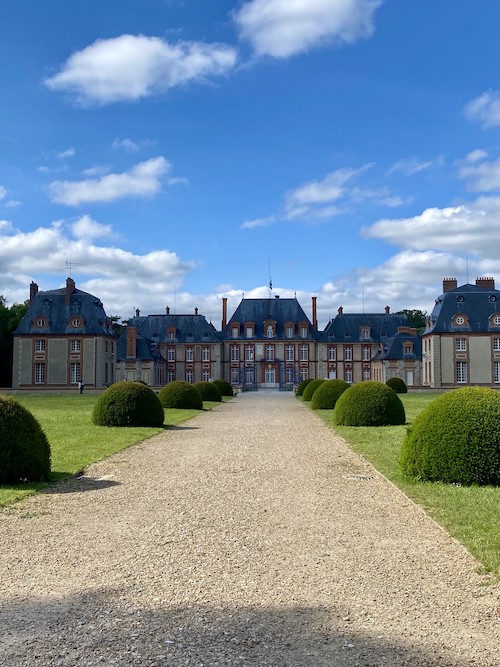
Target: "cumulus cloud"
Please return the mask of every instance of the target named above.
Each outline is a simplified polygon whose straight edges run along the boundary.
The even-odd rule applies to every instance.
[[[382,4],[382,0],[251,0],[243,5],[240,10],[233,13],[233,18],[242,39],[249,42],[258,56],[268,55],[278,58],[286,58],[324,44],[348,44],[369,36],[374,32],[373,21],[375,11]]]
[[[473,155],[469,154],[465,163],[463,163],[459,170],[459,176],[467,181],[467,186],[469,190],[477,192],[491,192],[500,190],[500,159],[489,161],[481,161],[482,154],[476,150]]]
[[[479,122],[485,129],[500,125],[500,91],[487,91],[467,104],[465,108],[465,115],[469,120]]]
[[[88,215],[84,215],[77,220],[72,224],[72,231],[76,238],[90,240],[105,237],[109,237],[114,234],[110,225],[104,225],[94,220]]]
[[[130,152],[134,152],[139,150],[139,145],[135,142],[130,139],[127,138],[123,139],[116,139],[113,141],[112,148],[115,149],[124,149]]]
[[[248,220],[242,223],[240,226],[241,229],[251,229],[259,227],[265,227],[274,224],[277,220],[276,216],[270,214],[270,216]]]
[[[161,156],[135,165],[129,172],[114,174],[109,174],[97,179],[87,179],[80,181],[55,181],[50,184],[49,191],[52,202],[73,206],[95,202],[110,202],[127,197],[150,197],[158,193],[161,188],[161,178],[171,170],[171,163]]]
[[[172,44],[157,37],[122,35],[116,38],[99,40],[72,55],[61,68],[60,72],[45,80],[45,85],[52,90],[70,93],[81,103],[103,105],[123,101],[132,101],[164,92],[170,88],[196,81],[204,81],[211,77],[224,75],[235,66],[237,58],[236,50],[224,44],[207,44],[195,42],[180,42]]]

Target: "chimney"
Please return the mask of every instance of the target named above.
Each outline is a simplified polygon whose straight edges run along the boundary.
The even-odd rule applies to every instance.
[[[33,301],[33,300],[35,296],[38,292],[38,285],[34,282],[32,281],[30,285],[30,298],[29,296],[30,302]]]
[[[338,309],[338,315],[342,315],[343,313],[343,306],[340,306]]]
[[[169,315],[170,315],[170,308],[168,305],[166,308],[166,314]]]
[[[455,278],[447,278],[443,279],[443,292],[445,293],[453,290],[457,288],[458,284],[457,283],[457,279]]]
[[[227,321],[227,298],[223,296],[222,303],[222,330],[226,327]]]
[[[65,304],[69,305],[71,301],[71,295],[75,289],[75,284],[74,280],[70,277],[68,277],[66,281]]]
[[[136,315],[136,317],[139,317],[140,315],[140,309],[137,308],[135,311]]]
[[[195,307],[194,311],[196,316],[197,314],[198,316],[198,307]]]
[[[387,305],[385,308],[385,314],[390,314],[390,307]]]
[[[314,328],[316,329],[318,328],[317,313],[317,297],[313,295],[312,300],[312,323]]]
[[[483,288],[494,290],[495,288],[495,281],[493,277],[480,277],[476,278],[476,286]]]
[[[126,343],[126,350],[127,358],[136,358],[136,340],[137,332],[136,327],[132,326],[127,326]]]

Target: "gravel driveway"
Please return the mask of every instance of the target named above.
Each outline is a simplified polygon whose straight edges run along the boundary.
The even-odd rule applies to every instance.
[[[265,391],[240,395],[234,400],[90,468],[83,478],[70,480],[0,513],[0,664],[7,667],[120,665],[213,667],[225,665],[265,667],[448,666],[498,667],[500,663],[500,586],[481,573],[474,559],[420,510],[346,446],[344,442],[290,393]]]

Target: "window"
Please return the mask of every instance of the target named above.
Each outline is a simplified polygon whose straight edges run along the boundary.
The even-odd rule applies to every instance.
[[[173,382],[175,379],[175,371],[171,370],[168,370],[167,373],[167,383]]]
[[[239,346],[235,345],[232,345],[231,348],[231,360],[232,362],[236,362],[239,361]]]
[[[455,350],[458,351],[466,351],[467,347],[466,346],[466,338],[456,338],[455,341]]]
[[[169,329],[167,332],[167,339],[172,340],[176,339],[176,329]]]
[[[267,328],[267,338],[272,338],[274,337],[274,333],[272,325],[268,325]]]
[[[352,369],[345,369],[344,374],[344,381],[350,384],[352,383]]]
[[[332,362],[335,361],[336,361],[336,347],[332,346],[329,346],[328,351],[328,360]]]
[[[76,328],[80,327],[82,323],[80,318],[76,317],[71,319],[71,326],[75,328]]]
[[[365,328],[361,330],[361,339],[366,340],[370,338],[370,330],[369,328]]]
[[[252,338],[253,336],[253,327],[251,326],[247,326],[246,329],[246,337],[248,338]]]
[[[493,338],[493,350],[496,351],[500,351],[500,338]]]
[[[35,370],[35,384],[44,384],[45,382],[45,363],[35,363],[34,372]]]
[[[404,344],[403,348],[405,356],[406,355],[410,355],[413,354],[413,344],[409,342],[405,343]]]
[[[266,361],[274,361],[274,345],[269,345],[267,346],[266,347]]]
[[[194,359],[193,348],[191,347],[186,347],[186,362],[192,362]]]
[[[45,352],[46,348],[46,341],[44,340],[35,340],[35,352]]]
[[[46,320],[43,318],[38,318],[36,321],[36,326],[40,328],[42,328],[46,326]]]
[[[493,319],[494,324],[496,325],[500,325],[500,318],[499,316],[495,316]]]
[[[233,326],[231,330],[231,337],[234,338],[238,338],[239,336],[239,327],[237,326]]]
[[[167,361],[170,362],[175,362],[175,347],[168,347],[167,350]]]
[[[292,325],[287,325],[286,328],[286,337],[288,338],[292,338],[294,334],[294,329]]]
[[[231,384],[239,384],[239,369],[231,369]]]
[[[70,341],[70,352],[75,353],[79,353],[81,350],[81,341],[77,339],[74,339]],[[106,342],[106,347],[107,345],[107,340]]]
[[[456,364],[456,382],[459,383],[467,383],[467,363],[462,361],[457,361]]]
[[[248,361],[253,361],[254,359],[254,346],[252,345],[249,345],[245,346],[245,360]]]
[[[352,361],[352,347],[345,347],[344,353],[344,357],[345,361]]]
[[[81,381],[81,370],[80,363],[71,363],[70,366],[70,382],[71,384],[75,384]]]
[[[455,323],[460,326],[465,324],[465,318],[462,316],[457,316],[455,319]]]
[[[363,369],[363,381],[369,381],[371,378],[370,369]]]
[[[247,368],[245,371],[245,378],[246,384],[254,385],[254,372],[253,368]]]
[[[292,345],[287,345],[285,349],[286,353],[286,361],[291,362],[295,361],[294,360],[294,346]]]
[[[301,368],[299,371],[299,380],[302,381],[308,379],[309,375],[308,369],[306,368]]]
[[[363,348],[363,361],[369,361],[371,358],[371,351],[370,347],[366,346],[364,347]]]
[[[500,362],[496,361],[493,365],[493,380],[495,384],[499,384],[500,382]]]
[[[308,330],[307,326],[301,325],[300,328],[300,337],[302,338],[306,338],[308,335]]]
[[[185,377],[186,381],[189,383],[193,383],[193,371],[191,370],[186,370]]]
[[[286,371],[286,383],[291,384],[294,382],[294,369],[292,368],[287,368]]]
[[[300,348],[300,361],[308,361],[309,359],[309,349],[308,345],[301,345]]]
[[[202,374],[202,380],[206,382],[208,382],[210,379],[210,373],[208,370],[204,370]]]
[[[210,361],[210,348],[208,347],[203,347],[202,352],[202,360],[206,362]]]

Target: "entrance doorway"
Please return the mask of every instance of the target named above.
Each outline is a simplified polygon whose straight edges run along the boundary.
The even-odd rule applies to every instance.
[[[273,367],[265,367],[265,380],[263,386],[267,388],[274,388],[278,386],[276,382],[276,369]]]

